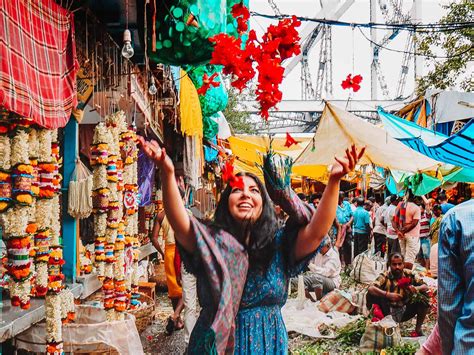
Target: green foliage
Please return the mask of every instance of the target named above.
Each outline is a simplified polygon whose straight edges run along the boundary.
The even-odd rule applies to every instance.
[[[417,342],[403,342],[396,346],[385,349],[385,351],[386,355],[412,355],[416,353],[420,346]]]
[[[337,336],[336,338],[340,344],[347,346],[358,345],[365,331],[367,318],[363,317],[355,321],[348,324],[337,331]]]
[[[474,35],[474,27],[469,27],[452,31],[419,33],[416,38],[417,49],[419,54],[430,56],[444,56],[449,58],[440,58],[426,57],[427,64],[431,64],[434,68],[426,75],[418,79],[417,86],[417,90],[418,94],[423,94],[426,89],[433,88],[444,90],[459,85],[460,88],[466,91],[474,91],[474,83],[472,69],[469,69],[469,62],[474,61],[474,47],[473,43]],[[469,22],[473,22],[474,4],[473,0],[462,0],[443,6],[448,12],[440,21],[440,24]]]
[[[235,89],[236,88],[231,87],[228,91],[228,102],[226,107],[223,113],[227,121],[232,129],[233,133],[243,133],[250,134],[254,133],[254,128],[250,120],[250,114],[247,112],[239,111],[238,106],[240,101],[251,100],[250,95],[243,92],[242,93]]]

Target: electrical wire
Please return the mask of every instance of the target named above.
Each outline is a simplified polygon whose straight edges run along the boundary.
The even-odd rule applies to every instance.
[[[363,32],[361,28],[358,28],[361,33],[366,40],[378,47],[384,49],[388,51],[407,54],[418,56],[422,56],[431,58],[444,59],[448,59],[458,57],[469,52],[470,51],[474,49],[474,45],[469,46],[468,48],[462,51],[452,55],[448,56],[443,56],[426,54],[422,54],[418,52],[411,52],[389,48],[385,46],[383,46],[377,43],[372,40]]]
[[[452,31],[472,28],[474,25],[474,21],[451,23],[435,23],[423,24],[401,23],[375,23],[371,22],[367,23],[356,23],[324,19],[318,19],[301,16],[295,16],[298,20],[306,22],[315,22],[330,25],[350,27],[360,27],[382,29],[396,29],[420,32],[437,32]],[[250,15],[256,17],[262,17],[272,19],[290,18],[290,15],[283,15],[279,16],[259,13],[251,10]]]

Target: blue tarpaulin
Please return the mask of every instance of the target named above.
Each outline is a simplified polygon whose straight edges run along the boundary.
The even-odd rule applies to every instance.
[[[451,136],[447,136],[422,127],[394,115],[388,113],[379,108],[378,113],[383,122],[385,130],[389,132],[391,136],[413,149],[429,157],[438,161],[457,166],[474,169],[474,119],[472,119],[458,132]]]

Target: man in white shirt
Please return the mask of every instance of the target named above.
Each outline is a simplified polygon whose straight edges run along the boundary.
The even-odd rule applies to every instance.
[[[390,204],[387,208],[384,213],[384,222],[386,226],[387,232],[386,234],[388,247],[388,255],[389,255],[395,252],[401,252],[400,244],[398,238],[397,232],[392,225],[392,219],[395,214],[396,210],[399,200],[396,195],[390,195]]]
[[[331,246],[331,242],[329,237],[325,237],[322,242],[322,245],[319,251],[309,264],[308,267],[310,271],[304,274],[303,278],[306,291],[310,291],[314,291],[318,300],[322,298],[322,296],[339,287],[341,282],[340,274],[341,270],[341,264],[338,252]],[[297,284],[297,279],[293,279],[292,283],[295,287]],[[309,293],[307,292],[307,296],[313,301],[315,301]]]
[[[385,210],[387,209],[390,204],[390,197],[387,197],[383,205],[376,209],[375,213],[375,217],[373,233],[374,239],[375,248],[375,252],[380,252],[382,257],[384,257],[385,253],[386,236],[387,232],[386,227],[386,223],[384,219]]]

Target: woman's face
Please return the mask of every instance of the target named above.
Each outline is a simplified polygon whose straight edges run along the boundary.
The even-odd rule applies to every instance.
[[[243,180],[243,189],[239,188],[232,188],[231,192],[229,196],[228,205],[229,211],[232,217],[238,222],[242,222],[250,220],[254,222],[259,218],[262,212],[263,205],[261,192],[257,184],[254,179],[248,176],[242,176]]]

